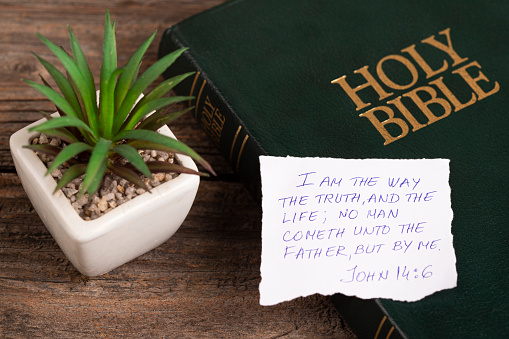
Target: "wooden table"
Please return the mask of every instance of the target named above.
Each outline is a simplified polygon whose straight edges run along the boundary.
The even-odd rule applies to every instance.
[[[6,0],[0,3],[0,338],[55,337],[121,337],[256,338],[349,338],[353,335],[326,297],[315,295],[268,307],[259,306],[261,235],[261,209],[238,181],[229,166],[190,115],[178,119],[171,127],[177,136],[204,156],[219,174],[217,178],[202,180],[195,203],[187,219],[177,233],[163,245],[105,275],[92,278],[81,275],[65,257],[35,212],[21,186],[8,149],[8,139],[13,132],[40,118],[39,110],[53,111],[52,105],[23,82],[23,78],[37,80],[43,69],[31,52],[56,61],[36,36],[37,31],[63,47],[68,46],[67,24],[71,25],[82,46],[97,80],[100,68],[104,14],[107,7],[116,23],[119,64],[124,64],[133,51],[157,28],[158,34],[144,61],[144,68],[156,61],[158,44],[164,29],[179,21],[223,2],[219,0],[139,1],[112,1],[106,5],[101,1],[72,2],[63,0],[37,1]]]

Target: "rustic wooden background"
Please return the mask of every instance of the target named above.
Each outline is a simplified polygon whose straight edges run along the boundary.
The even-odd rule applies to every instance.
[[[202,180],[196,201],[189,216],[175,236],[158,248],[103,276],[92,278],[81,275],[67,260],[33,209],[22,188],[14,169],[8,146],[9,137],[15,131],[40,118],[38,110],[53,111],[52,105],[24,83],[23,78],[38,80],[38,73],[45,73],[31,52],[54,61],[47,49],[36,37],[37,31],[55,42],[68,47],[67,24],[71,25],[80,42],[97,78],[100,68],[104,13],[108,7],[116,23],[119,64],[123,64],[131,53],[157,28],[158,34],[145,59],[144,68],[156,60],[158,43],[164,28],[224,1],[220,0],[137,1],[28,1],[13,0],[0,2],[0,338],[64,337],[123,337],[234,338],[350,338],[354,336],[326,297],[315,295],[268,307],[259,306],[261,209],[237,180],[227,164],[190,115],[181,118],[171,126],[177,137],[186,142],[209,160],[220,176],[216,178]]]

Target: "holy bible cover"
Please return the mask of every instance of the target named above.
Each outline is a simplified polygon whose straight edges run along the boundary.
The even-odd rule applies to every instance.
[[[460,338],[499,338],[509,334],[509,102],[509,1],[413,1],[401,0],[369,1],[241,0],[229,2],[181,22],[166,31],[160,45],[160,57],[182,46],[190,48],[176,64],[165,73],[166,78],[186,71],[198,71],[177,87],[177,94],[194,96],[192,112],[251,190],[258,195],[260,182],[258,155],[352,158],[450,158],[451,201],[454,214],[452,229],[457,259],[458,286],[411,303],[388,300],[365,300],[339,295],[333,296],[336,307],[359,337]],[[376,288],[374,274],[369,282]]]

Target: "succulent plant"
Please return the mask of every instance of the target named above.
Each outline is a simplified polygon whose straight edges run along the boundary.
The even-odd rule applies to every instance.
[[[110,14],[106,11],[103,48],[103,57],[99,83],[99,91],[97,91],[92,73],[81,48],[70,27],[69,33],[72,56],[63,49],[39,34],[41,40],[61,62],[66,72],[66,76],[49,62],[34,53],[53,79],[61,93],[53,89],[41,75],[43,85],[29,80],[25,81],[55,104],[60,115],[56,118],[44,112],[48,120],[34,127],[30,131],[39,132],[59,138],[67,144],[64,148],[48,145],[26,145],[27,148],[54,156],[54,161],[48,169],[46,175],[66,162],[69,166],[57,185],[55,192],[74,179],[84,174],[83,182],[78,196],[91,195],[97,191],[105,174],[111,172],[131,182],[139,187],[147,189],[141,175],[152,178],[152,173],[164,172],[202,174],[191,170],[180,165],[157,161],[144,162],[138,151],[143,149],[172,152],[188,155],[214,174],[210,165],[192,149],[180,141],[157,133],[158,129],[190,109],[172,113],[166,113],[167,106],[193,98],[180,96],[165,96],[174,86],[193,73],[188,73],[173,77],[157,85],[140,100],[140,95],[182,54],[185,49],[178,50],[158,60],[142,74],[138,75],[143,56],[156,35],[156,31],[135,51],[123,68],[117,68],[115,24],[111,22]]]

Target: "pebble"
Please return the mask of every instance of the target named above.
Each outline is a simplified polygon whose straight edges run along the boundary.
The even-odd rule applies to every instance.
[[[99,196],[96,192],[89,200],[88,193],[79,199],[77,199],[77,194],[81,186],[83,176],[72,181],[65,186],[62,191],[69,200],[71,205],[84,220],[94,220],[107,213],[122,204],[146,192],[146,190],[136,187],[128,181],[113,174],[109,173],[104,178],[103,186],[99,191]],[[140,154],[145,161],[166,161],[172,163],[174,159],[173,154],[161,151],[140,151]],[[143,179],[149,188],[155,187],[178,176],[176,173],[154,173],[154,180]],[[60,140],[42,134],[32,140],[32,144],[49,144],[55,146],[63,146]],[[55,178],[60,179],[65,171],[65,167],[61,166],[50,174]],[[38,154],[40,158],[48,167],[53,158],[42,154]]]
[[[153,181],[156,181],[161,182],[165,180],[165,173],[157,173],[153,175],[153,176],[155,180]]]
[[[58,179],[59,180],[61,179],[63,174],[62,174],[61,170],[57,168],[57,169],[54,170],[51,174],[53,177]]]
[[[104,197],[98,202],[97,207],[100,210],[98,211],[104,212],[108,208],[108,204],[106,198]]]
[[[41,134],[39,137],[38,143],[41,144],[48,144],[49,142],[48,138],[45,134]]]
[[[103,194],[103,199],[107,200],[105,201],[110,201],[114,199],[115,199],[115,194],[112,192],[104,195]]]
[[[134,186],[130,186],[126,189],[125,194],[128,198],[129,197],[136,193],[136,190]]]
[[[75,195],[78,193],[78,192],[79,191],[74,188],[69,187],[66,187],[62,188],[63,193],[69,198],[73,198],[76,199]]]

